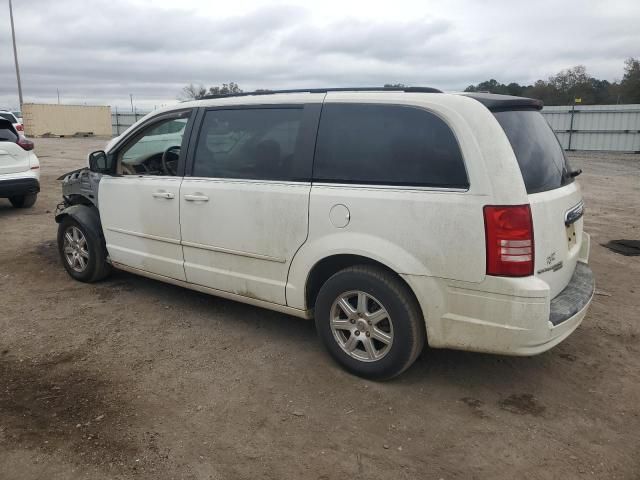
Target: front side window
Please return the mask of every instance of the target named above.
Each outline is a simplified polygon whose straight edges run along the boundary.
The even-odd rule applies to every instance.
[[[462,188],[469,186],[460,148],[452,131],[442,119],[427,111],[411,107],[391,105],[345,104],[325,104],[322,111],[317,141],[313,175],[314,181],[323,182]]]
[[[206,112],[198,139],[193,168],[193,176],[202,177],[276,180],[295,180],[295,165],[299,134],[303,112],[302,108],[249,108],[247,109],[211,110]]]
[[[120,169],[122,174],[165,175],[176,175],[180,150],[188,118],[165,119],[146,128],[131,145],[126,146],[120,157]]]

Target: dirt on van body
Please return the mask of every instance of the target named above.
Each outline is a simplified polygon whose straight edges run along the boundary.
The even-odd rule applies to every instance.
[[[36,139],[36,151],[42,163],[42,191],[34,209],[14,210],[6,200],[0,200],[0,476],[3,480],[92,478],[198,479],[469,478],[541,479],[572,478],[638,479],[640,471],[640,258],[619,255],[601,246],[614,239],[640,239],[640,155],[571,153],[572,166],[585,170],[579,179],[584,189],[587,231],[592,235],[591,264],[597,278],[597,294],[583,325],[561,345],[535,358],[516,358],[442,350],[427,350],[410,370],[392,382],[374,383],[351,376],[334,364],[318,343],[312,322],[205,295],[118,271],[102,283],[87,285],[69,279],[58,258],[53,213],[61,197],[57,176],[84,165],[87,152],[104,146],[105,139]]]

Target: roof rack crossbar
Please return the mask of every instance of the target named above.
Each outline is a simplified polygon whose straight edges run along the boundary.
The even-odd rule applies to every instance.
[[[315,93],[342,92],[395,91],[411,93],[443,93],[441,90],[429,87],[355,87],[351,88],[347,87],[341,87],[337,88],[322,88],[300,89],[272,90],[257,91],[236,93],[207,95],[200,99],[211,99],[257,95],[285,94],[292,93]]]

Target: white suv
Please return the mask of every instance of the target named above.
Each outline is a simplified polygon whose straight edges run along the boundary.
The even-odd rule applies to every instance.
[[[129,129],[107,150],[89,155],[90,169],[73,172],[62,182],[66,207],[57,213],[59,249],[69,275],[81,281],[99,281],[114,267],[184,287],[315,320],[319,336],[332,356],[349,371],[368,378],[390,378],[409,368],[427,341],[430,346],[527,356],[545,351],[566,338],[583,320],[595,288],[588,260],[589,236],[583,232],[582,195],[558,141],[540,113],[541,103],[532,99],[484,94],[445,94],[430,88],[399,89],[331,89],[234,95],[184,103],[151,113]]]
[[[36,201],[39,190],[40,166],[38,158],[33,151],[34,144],[16,131],[11,121],[0,117],[0,198],[8,198],[13,206],[17,208],[25,208],[32,207]]]

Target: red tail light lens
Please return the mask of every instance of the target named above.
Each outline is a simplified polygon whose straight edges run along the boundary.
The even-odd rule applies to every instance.
[[[534,268],[534,245],[533,228],[530,205],[517,205],[515,206],[484,206],[484,215],[486,242],[487,275],[520,277],[532,275]]]
[[[17,143],[19,145],[25,150],[29,151],[34,149],[34,143],[30,140],[26,138],[23,136],[19,136]]]
[[[21,124],[17,124],[16,129],[19,132],[23,132],[24,130],[24,126]]]

